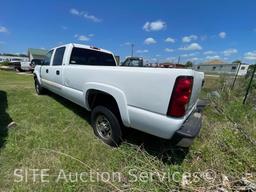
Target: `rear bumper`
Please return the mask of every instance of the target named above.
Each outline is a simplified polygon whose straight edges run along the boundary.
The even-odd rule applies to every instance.
[[[177,146],[184,147],[188,147],[192,144],[194,139],[199,133],[202,126],[202,116],[201,112],[203,108],[200,103],[197,107],[195,111],[190,115],[181,127],[181,128],[176,131],[172,139],[172,140]]]
[[[200,131],[202,119],[200,112],[204,107],[205,105],[198,101],[197,106],[191,109],[188,115],[183,118],[172,118],[165,115],[155,113],[142,109],[131,106],[128,106],[128,110],[130,122],[129,128],[130,127],[155,136],[171,141],[171,143],[176,144],[182,139],[184,140],[189,140],[191,145],[194,137],[196,137]],[[183,141],[178,145],[185,147],[190,145],[182,145]]]

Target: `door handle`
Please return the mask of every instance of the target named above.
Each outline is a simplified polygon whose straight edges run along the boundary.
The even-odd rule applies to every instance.
[[[46,73],[50,72],[48,71],[50,70],[46,69]]]
[[[60,73],[60,71],[58,69],[56,72],[56,75],[59,75]]]

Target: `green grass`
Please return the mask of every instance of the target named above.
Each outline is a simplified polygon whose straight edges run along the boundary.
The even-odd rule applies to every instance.
[[[42,96],[37,96],[34,91],[33,76],[27,75],[19,75],[12,72],[0,71],[0,179],[0,191],[75,191],[79,189],[86,191],[168,191],[175,188],[181,190],[191,191],[198,190],[205,191],[216,188],[223,183],[222,178],[223,173],[228,177],[232,187],[234,187],[232,182],[240,179],[247,173],[255,173],[256,167],[256,146],[249,142],[245,137],[243,130],[249,135],[252,140],[256,141],[256,116],[251,103],[245,106],[241,104],[242,95],[223,87],[223,82],[216,79],[207,79],[206,87],[202,94],[205,98],[209,91],[216,89],[220,90],[221,99],[212,99],[209,105],[204,111],[203,126],[199,136],[191,147],[189,151],[178,149],[163,141],[137,132],[131,132],[124,143],[118,148],[111,148],[96,139],[88,122],[90,114],[76,105],[60,97],[50,93]],[[63,181],[55,182],[60,169],[73,173],[90,172],[117,172],[121,173],[120,181],[114,178],[110,182],[102,180],[98,182],[67,182]],[[48,183],[39,182],[39,177],[34,183],[30,175],[27,182],[15,182],[14,169],[49,169]],[[134,177],[128,172],[135,168],[133,173],[154,172],[153,181],[148,180],[133,182]],[[205,179],[203,173],[210,169],[217,173],[214,181]],[[161,181],[156,174],[162,176],[166,173],[175,176],[175,181],[171,178]],[[16,122],[17,126],[6,129],[6,125],[12,121]],[[185,178],[185,173],[195,174],[191,177]],[[222,115],[218,113],[218,108],[224,111]],[[255,182],[255,175],[249,179]],[[96,179],[95,173],[91,175]],[[231,121],[235,121],[236,125]]]

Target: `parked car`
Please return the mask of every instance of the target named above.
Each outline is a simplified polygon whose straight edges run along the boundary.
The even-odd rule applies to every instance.
[[[91,112],[91,123],[96,135],[106,143],[112,146],[117,146],[122,141],[123,129],[132,128],[166,139],[171,139],[175,136],[180,139],[176,142],[178,146],[186,147],[190,146],[193,140],[198,134],[200,130],[202,117],[200,113],[197,109],[198,98],[201,88],[203,75],[191,69],[173,69],[130,67],[118,67],[112,52],[102,49],[85,45],[75,44],[67,44],[51,49],[48,53],[43,65],[36,65],[34,72],[35,88],[36,92],[40,95],[47,89],[83,107]]]
[[[123,63],[122,62],[121,66],[134,67],[143,67],[143,58],[141,57],[127,57]]]
[[[31,63],[31,67],[33,71],[36,65],[41,65],[43,61],[43,59],[32,59],[30,63]]]
[[[28,71],[33,71],[33,69],[31,64],[32,63],[28,61],[24,62],[20,61],[22,62],[12,62],[13,66],[14,64],[14,69],[19,72]]]

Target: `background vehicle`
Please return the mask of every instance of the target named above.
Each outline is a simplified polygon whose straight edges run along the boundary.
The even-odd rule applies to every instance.
[[[45,88],[52,91],[91,111],[91,121],[95,134],[106,143],[115,147],[122,141],[123,127],[129,127],[166,139],[171,139],[174,135],[178,135],[179,139],[177,145],[186,147],[190,145],[198,133],[201,127],[201,115],[196,108],[203,78],[201,74],[190,69],[173,69],[130,67],[118,67],[113,54],[106,50],[79,44],[69,44],[60,46],[49,51],[43,65],[37,65],[34,71],[35,87],[37,94],[42,94]]]
[[[143,58],[139,57],[127,57],[124,62],[123,62],[121,66],[138,67],[143,67]]]
[[[41,65],[43,61],[42,59],[32,59],[30,63],[31,65],[32,70],[34,70],[35,66],[37,65]]]
[[[15,70],[20,72],[25,71],[33,71],[33,66],[32,68],[31,62],[12,62],[13,65]]]

